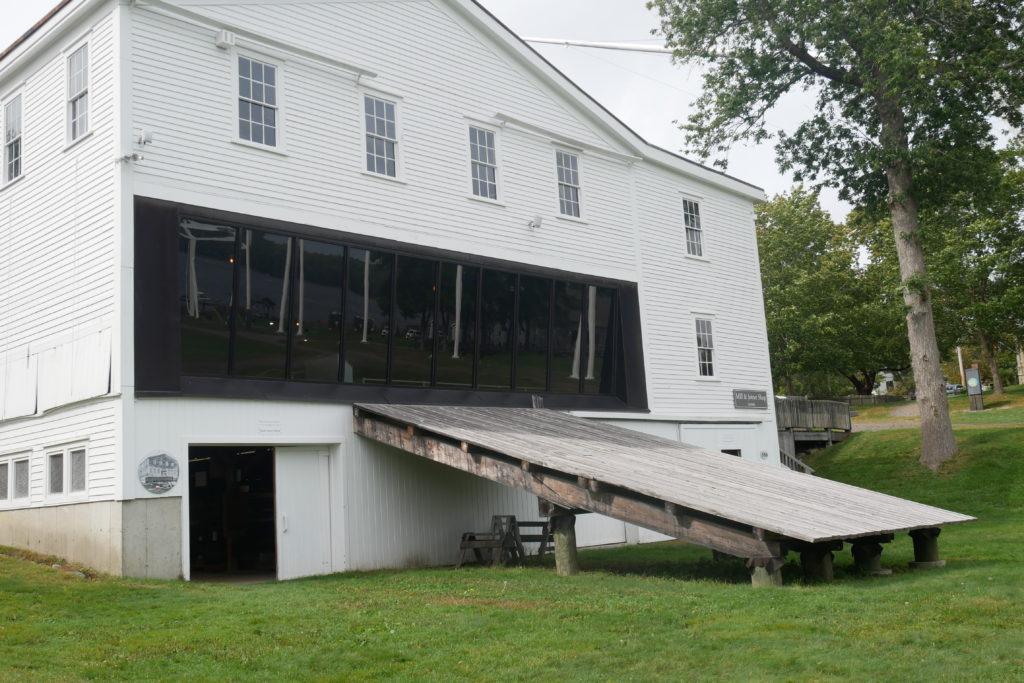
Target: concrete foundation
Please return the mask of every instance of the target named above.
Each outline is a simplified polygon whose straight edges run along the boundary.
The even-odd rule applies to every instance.
[[[107,574],[151,578],[177,578],[182,572],[181,498],[163,498],[81,503],[57,506],[0,511],[0,544],[28,550],[45,555],[53,555]]]

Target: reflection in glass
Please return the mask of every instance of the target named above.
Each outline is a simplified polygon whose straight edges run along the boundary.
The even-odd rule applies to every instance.
[[[481,305],[481,329],[479,369],[479,389],[499,390],[511,389],[511,355],[510,342],[513,323],[514,291],[515,276],[509,273],[484,269]]]
[[[266,378],[284,378],[287,348],[290,281],[284,276],[289,272],[295,249],[295,241],[285,236],[247,229],[243,234],[239,290],[240,296],[239,319],[235,327],[235,374],[240,376]]]
[[[395,258],[393,254],[353,248],[349,250],[345,323],[345,379],[358,384],[385,384],[387,379],[388,342],[390,333],[389,319],[391,307],[391,274]]]
[[[584,379],[584,392],[590,394],[611,393],[612,377],[611,357],[614,331],[615,301],[615,293],[612,288],[589,286],[588,333],[586,338],[587,354]]]
[[[295,330],[292,364],[292,379],[333,382],[338,380],[340,329],[342,325],[342,299],[344,256],[344,246],[299,239],[297,243],[298,262]]]
[[[440,329],[444,331],[440,340],[438,364],[437,386],[441,388],[471,387],[473,380],[473,361],[475,348],[477,287],[479,268],[446,263],[442,267],[442,277],[440,293]]]
[[[430,386],[433,354],[435,297],[438,262],[399,255],[397,262],[396,310],[395,335],[392,353],[392,382],[401,386]]]
[[[545,390],[547,369],[548,337],[551,283],[549,279],[524,275],[520,277],[520,286],[517,346],[516,388],[527,391],[540,392]]]
[[[582,284],[558,281],[555,285],[555,301],[552,343],[553,355],[551,385],[552,391],[560,393],[579,393],[579,366],[581,355],[585,350],[581,348],[582,337],[581,333],[584,289]]]
[[[235,228],[210,224],[186,218],[181,221],[179,229],[179,286],[182,374],[197,376],[208,375],[227,376],[230,340],[229,323],[232,297],[233,259],[235,244]]]

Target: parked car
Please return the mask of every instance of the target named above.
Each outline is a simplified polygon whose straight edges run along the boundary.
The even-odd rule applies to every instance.
[[[954,395],[958,394],[963,393],[964,389],[963,385],[959,384],[946,384],[946,391],[947,395]]]

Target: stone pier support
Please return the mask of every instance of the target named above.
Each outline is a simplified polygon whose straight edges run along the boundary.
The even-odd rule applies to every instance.
[[[940,559],[937,539],[941,532],[940,528],[927,528],[910,531],[909,534],[913,540],[915,561],[910,563],[911,568],[932,568],[945,566],[945,560]]]
[[[550,519],[552,527],[555,549],[556,573],[561,576],[577,575],[580,571],[579,566],[575,528],[576,516],[570,512],[557,511]]]
[[[842,542],[836,543],[826,543],[808,544],[800,549],[801,563],[805,580],[809,582],[829,582],[834,579],[833,562],[833,550],[842,550]]]
[[[759,587],[781,586],[783,583],[781,569],[784,564],[784,559],[779,557],[767,557],[765,558],[752,558],[748,560],[747,565],[750,572],[752,586]]]
[[[857,569],[864,574],[880,576],[892,574],[892,570],[881,566],[881,557],[883,550],[882,543],[888,543],[893,539],[892,535],[877,537],[858,538],[853,540],[851,550]]]

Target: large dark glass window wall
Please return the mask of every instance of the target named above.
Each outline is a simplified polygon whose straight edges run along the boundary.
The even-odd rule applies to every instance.
[[[184,217],[179,228],[179,285],[183,376],[216,376],[409,387],[611,395],[621,390],[621,333],[616,289],[320,241]]]

